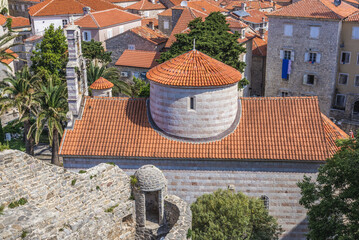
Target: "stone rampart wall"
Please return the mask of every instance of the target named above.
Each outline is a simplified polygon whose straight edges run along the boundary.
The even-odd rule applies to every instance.
[[[0,239],[19,239],[26,234],[25,239],[124,239],[133,240],[135,227],[132,217],[134,209],[133,201],[129,200],[131,192],[128,176],[116,166],[108,164],[101,164],[81,174],[72,172],[60,167],[45,163],[19,151],[7,150],[0,153],[0,205],[6,206],[0,216]],[[21,198],[25,198],[28,202],[15,208],[10,208],[10,203],[17,201]]]

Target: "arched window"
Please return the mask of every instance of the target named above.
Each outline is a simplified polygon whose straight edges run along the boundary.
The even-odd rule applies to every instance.
[[[269,199],[266,195],[262,195],[261,197],[261,201],[262,200],[264,205],[266,209],[269,209]]]

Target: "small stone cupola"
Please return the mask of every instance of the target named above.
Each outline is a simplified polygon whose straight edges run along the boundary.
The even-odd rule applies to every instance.
[[[145,239],[144,235],[149,232],[156,232],[159,228],[165,224],[164,211],[164,198],[167,194],[167,181],[162,172],[156,167],[152,165],[144,165],[135,172],[134,177],[137,181],[135,185],[133,186],[133,190],[135,201],[136,221],[137,229],[136,239]]]
[[[151,81],[150,88],[150,95],[149,112],[151,124],[162,132],[170,137],[194,142],[203,141],[212,141],[220,139],[224,137],[234,130],[238,124],[240,112],[238,96],[238,83],[242,78],[241,73],[235,69],[203,53],[194,49],[159,65],[151,69],[147,74],[147,78]]]
[[[90,85],[90,87],[92,90],[92,94],[93,96],[102,97],[112,97],[112,88],[114,85],[113,83],[102,77],[101,77],[98,79]]]

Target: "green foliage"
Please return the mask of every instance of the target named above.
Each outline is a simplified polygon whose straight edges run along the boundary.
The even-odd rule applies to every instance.
[[[0,143],[2,143],[2,145],[5,141],[5,136],[2,125],[1,118],[0,120]]]
[[[5,207],[6,206],[2,204],[1,206],[0,204],[0,215],[3,215],[3,211]]]
[[[7,142],[4,144],[2,145],[6,145],[11,149],[15,149],[20,151],[25,152],[26,149],[24,141],[21,138],[17,139],[13,139],[15,138],[11,139],[11,141]]]
[[[79,173],[82,174],[87,172],[88,171],[82,170],[80,170]]]
[[[133,193],[132,192],[129,198],[129,200],[135,200]]]
[[[4,143],[0,143],[0,152],[1,152],[5,150],[11,149],[8,142]]]
[[[105,212],[109,212],[107,213],[113,212],[113,210],[117,207],[118,207],[119,204],[117,204],[105,210]]]
[[[31,68],[33,72],[38,73],[42,73],[48,76],[65,77],[65,70],[68,59],[67,52],[67,42],[62,29],[60,27],[55,30],[54,26],[52,23],[49,28],[46,29],[42,42],[36,45],[36,47],[31,58],[32,64]]]
[[[137,176],[131,175],[130,178],[131,185],[134,186],[137,184],[138,180],[136,177]]]
[[[0,64],[1,64],[9,69],[11,69],[8,64],[4,61],[1,60],[8,59],[15,59],[16,57],[17,56],[13,53],[6,50],[14,47],[23,43],[14,43],[14,41],[13,41],[17,36],[18,35],[14,34],[10,31],[9,32],[0,36]],[[6,23],[8,24],[8,20]]]
[[[94,179],[92,178],[97,177],[97,175],[92,175],[91,174],[90,179]]]
[[[14,120],[9,122],[8,122],[6,126],[3,129],[4,132],[6,133],[10,133],[14,134],[16,133],[21,134],[22,132],[22,128],[23,130],[24,126],[23,122],[19,122],[18,120]]]
[[[297,184],[300,187],[302,196],[299,203],[308,209],[309,231],[308,237],[311,239],[339,239],[352,240],[359,239],[359,171],[359,143],[358,139],[347,139],[338,142],[337,145],[341,147],[339,151],[332,157],[326,161],[326,163],[319,168],[317,179],[312,181],[311,177],[305,176],[303,180]]]
[[[21,238],[23,239],[27,236],[27,232],[26,231],[22,231]]]
[[[8,13],[8,9],[5,7],[1,9],[0,12],[1,15],[6,15]]]
[[[281,233],[281,229],[274,218],[267,213],[269,212],[265,208],[262,200],[248,197],[242,193],[234,193],[229,190],[218,190],[212,194],[206,194],[201,196],[191,206],[193,219],[192,220],[192,234],[193,240],[230,240],[235,239],[258,240],[268,240],[277,239]]]
[[[106,52],[103,47],[101,42],[94,41],[92,38],[91,41],[87,42],[86,41],[82,41],[82,52],[84,57],[91,62],[93,61],[91,60],[98,60],[102,63],[106,63],[106,64],[111,62],[111,56],[112,52]]]
[[[9,29],[7,30],[12,31],[12,18],[7,18],[6,20],[6,24],[4,25]]]
[[[245,63],[239,60],[239,55],[245,52],[245,48],[237,42],[240,35],[238,32],[232,34],[226,21],[226,17],[222,14],[218,12],[213,12],[206,18],[204,22],[199,17],[190,22],[188,26],[190,29],[190,33],[181,33],[176,35],[176,40],[172,45],[169,51],[162,53],[159,62],[161,63],[189,51],[193,49],[193,41],[195,38],[195,48],[200,51],[220,61],[233,67],[242,72],[244,71]]]
[[[96,186],[96,190],[100,190],[100,187],[98,186]]]
[[[105,163],[111,165],[115,166],[115,163],[111,162],[107,162]]]
[[[90,85],[99,78],[102,77],[106,79],[114,84],[114,86],[112,89],[113,96],[117,96],[121,93],[127,95],[127,96],[131,96],[131,89],[129,85],[126,82],[119,80],[119,72],[117,68],[113,67],[101,66],[101,67],[96,64],[94,65],[91,61],[89,65],[87,68],[87,75],[88,85]]]
[[[77,180],[78,179],[74,179],[71,181],[71,185],[74,186]]]
[[[192,229],[188,229],[186,237],[187,237],[187,239],[191,238],[192,236]]]
[[[25,205],[27,203],[27,199],[25,198],[21,198],[17,201],[12,202],[7,206],[12,209],[17,207],[21,205]]]
[[[148,98],[150,95],[150,84],[138,78],[134,77],[133,79],[134,83],[131,87],[132,89],[132,97],[143,97]]]

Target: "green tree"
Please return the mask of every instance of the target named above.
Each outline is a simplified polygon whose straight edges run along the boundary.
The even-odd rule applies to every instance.
[[[8,68],[10,68],[8,64],[4,61],[3,60],[11,59],[15,59],[16,58],[16,54],[14,54],[14,52],[9,51],[10,48],[16,46],[20,44],[21,43],[14,43],[14,39],[18,36],[10,32],[9,32],[1,36],[0,37],[0,64],[4,65]]]
[[[172,45],[169,51],[162,53],[159,62],[161,63],[193,49],[193,43],[195,38],[195,48],[200,51],[224,63],[233,67],[242,72],[244,71],[245,63],[239,60],[239,55],[245,52],[245,48],[238,42],[240,35],[237,31],[233,35],[230,31],[229,25],[226,21],[226,17],[222,14],[218,12],[212,12],[203,22],[201,18],[197,18],[190,22],[188,26],[190,30],[188,33],[181,33],[176,35],[176,40]]]
[[[63,78],[65,77],[66,69],[66,65],[68,61],[67,48],[68,50],[66,39],[64,35],[63,30],[59,27],[56,31],[52,23],[46,30],[42,41],[36,45],[36,47],[31,58],[32,63],[31,70],[36,73],[45,73],[48,77],[53,76],[57,76]]]
[[[87,78],[89,86],[95,81],[99,78],[102,77],[106,79],[114,84],[114,86],[112,90],[114,96],[116,96],[120,93],[124,94],[128,96],[131,96],[131,88],[126,82],[119,80],[119,72],[117,68],[115,67],[99,66],[96,64],[94,65],[91,61],[89,65],[87,68]]]
[[[38,143],[45,126],[47,126],[48,130],[48,136],[50,144],[52,148],[52,154],[51,163],[60,166],[59,155],[58,156],[59,146],[59,136],[62,136],[63,132],[63,125],[66,120],[66,114],[68,110],[67,97],[66,83],[56,84],[54,78],[49,78],[47,84],[41,84],[35,100],[39,103],[40,108],[36,115],[36,122],[31,126],[31,130],[30,134],[35,131],[35,142]]]
[[[146,98],[150,96],[150,84],[138,78],[134,77],[133,79],[134,83],[135,84],[131,85],[131,92],[132,90],[131,96],[134,97],[144,97]]]
[[[82,51],[84,58],[85,58],[90,62],[94,61],[93,60],[99,61],[102,63],[109,63],[113,60],[111,60],[111,56],[112,52],[106,52],[103,47],[101,42],[94,41],[92,38],[91,41],[87,42],[86,41],[82,41]]]
[[[16,108],[20,114],[19,121],[24,123],[24,134],[26,149],[26,153],[34,156],[34,140],[32,136],[28,135],[31,125],[31,117],[35,111],[37,106],[35,99],[35,87],[39,80],[38,76],[33,76],[30,72],[26,64],[22,69],[15,73],[15,75],[10,75],[4,79],[1,85],[2,92],[2,96],[0,100],[2,113],[3,112],[11,108]]]
[[[305,176],[303,181],[299,182],[298,185],[300,187],[302,196],[299,202],[308,210],[309,230],[308,239],[328,239],[351,240],[359,239],[359,160],[359,144],[358,139],[346,139],[337,143],[340,149],[335,155],[326,161],[326,163],[319,168],[317,179],[312,181],[311,177]]]
[[[191,206],[193,219],[192,220],[192,234],[193,240],[230,240],[234,239],[257,240],[268,240],[277,239],[281,233],[281,229],[274,218],[268,214],[268,212],[264,205],[262,200],[248,197],[242,193],[234,193],[229,190],[218,190],[211,194],[206,194],[201,196]]]

